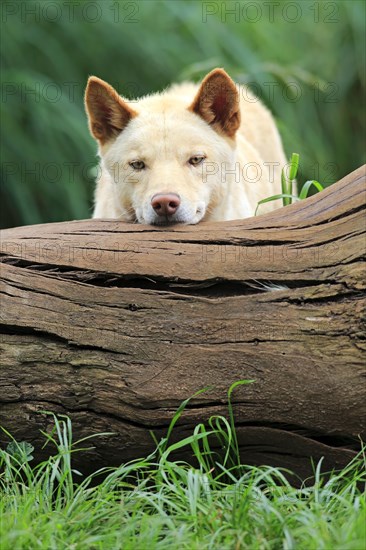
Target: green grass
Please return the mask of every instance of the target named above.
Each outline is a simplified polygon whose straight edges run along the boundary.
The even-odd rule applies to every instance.
[[[297,153],[293,153],[289,162],[288,165],[283,168],[281,174],[281,193],[279,194],[268,197],[259,201],[258,202],[255,212],[256,216],[261,204],[265,204],[265,203],[282,199],[283,206],[287,206],[293,203],[293,201],[305,200],[314,186],[316,192],[324,191],[324,186],[315,180],[310,180],[301,185],[296,182],[296,178],[298,173],[300,155]],[[297,186],[301,187],[301,192],[297,194]]]
[[[325,2],[302,0],[297,2],[256,0],[259,17],[256,21],[253,2],[212,2],[217,12],[204,18],[203,11],[210,3],[198,1],[142,0],[138,2],[99,0],[91,3],[100,7],[99,16],[93,9],[85,10],[82,2],[28,0],[24,2],[6,2],[4,9],[1,58],[3,97],[1,103],[1,157],[3,164],[1,179],[2,226],[8,226],[90,217],[96,163],[96,146],[88,131],[83,104],[83,94],[88,76],[94,74],[111,83],[121,94],[132,97],[160,90],[172,82],[187,79],[197,80],[214,67],[223,66],[238,83],[249,85],[275,114],[287,153],[300,151],[302,159],[300,181],[319,180],[327,187],[365,162],[364,136],[366,132],[364,109],[365,85],[365,3],[361,0]],[[229,15],[229,9],[240,7],[240,16]],[[66,6],[74,3],[73,17],[69,18]],[[131,8],[138,5],[138,10],[132,17]],[[60,5],[59,16],[54,5]]]
[[[85,449],[86,439],[72,444],[72,427],[69,418],[54,416],[55,428],[53,433],[45,436],[46,443],[55,445],[55,450],[47,461],[32,467],[32,446],[12,441],[0,455],[0,530],[1,550],[64,549],[137,550],[174,549],[199,550],[207,549],[290,550],[364,550],[366,541],[365,459],[362,453],[342,471],[325,478],[321,472],[321,461],[315,468],[313,483],[294,488],[288,482],[284,471],[275,468],[246,466],[239,463],[235,433],[232,429],[232,410],[229,406],[229,421],[222,417],[211,417],[207,427],[199,424],[190,437],[170,446],[169,436],[188,399],[180,408],[172,422],[167,437],[158,443],[156,451],[148,457],[111,469],[106,468],[84,478],[72,468],[73,455],[81,444]],[[196,468],[172,458],[171,453],[190,446],[198,464]],[[215,457],[210,448],[212,437],[218,437],[223,449],[222,460]]]

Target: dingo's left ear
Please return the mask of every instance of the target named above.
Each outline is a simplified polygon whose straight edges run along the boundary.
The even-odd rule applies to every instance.
[[[203,118],[209,124],[225,133],[229,137],[233,138],[240,125],[240,117],[239,96],[234,82],[223,69],[214,69],[205,77],[193,102],[189,109]]]
[[[85,106],[89,121],[90,130],[93,136],[103,145],[107,142],[115,139],[133,117],[137,115],[118,94],[113,87],[97,77],[93,76],[89,78],[85,94]]]

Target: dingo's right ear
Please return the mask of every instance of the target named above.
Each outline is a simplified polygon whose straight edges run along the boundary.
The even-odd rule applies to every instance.
[[[93,76],[89,78],[85,94],[85,106],[88,117],[91,134],[103,145],[107,142],[115,139],[128,123],[137,113],[131,108],[127,104],[117,93],[114,88],[99,78]]]

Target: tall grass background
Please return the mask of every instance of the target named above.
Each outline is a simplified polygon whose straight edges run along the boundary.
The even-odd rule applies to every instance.
[[[213,2],[166,0],[70,2],[29,0],[2,4],[3,45],[1,56],[2,80],[1,123],[1,181],[2,227],[85,218],[90,216],[97,160],[95,143],[89,134],[83,106],[83,93],[88,76],[94,74],[110,82],[123,95],[133,97],[162,89],[173,81],[200,78],[213,67],[222,66],[240,83],[247,83],[275,114],[288,156],[294,151],[300,154],[299,182],[317,178],[326,187],[364,162],[366,126],[364,112],[365,76],[365,3],[358,0],[334,2],[299,1]]]

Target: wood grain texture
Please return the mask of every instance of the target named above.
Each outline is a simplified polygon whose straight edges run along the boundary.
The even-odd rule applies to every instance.
[[[93,439],[94,448],[74,463],[86,471],[145,455],[154,448],[149,429],[162,438],[179,403],[203,387],[213,387],[190,403],[175,431],[176,439],[191,434],[194,426],[214,414],[227,415],[227,389],[238,379],[255,379],[255,383],[237,388],[233,394],[242,461],[253,464],[267,463],[289,467],[303,478],[311,473],[310,459],[325,456],[325,468],[341,467],[355,454],[360,445],[359,436],[366,438],[365,329],[365,210],[366,196],[365,167],[360,168],[317,196],[266,215],[239,221],[159,228],[127,224],[114,220],[91,220],[20,227],[1,232],[1,332],[0,423],[18,439],[31,441],[38,450],[43,439],[39,429],[50,429],[50,418],[38,413],[44,409],[68,414],[74,422],[75,439],[102,431],[113,431],[115,435]],[[282,286],[281,290],[263,291],[262,284]]]

